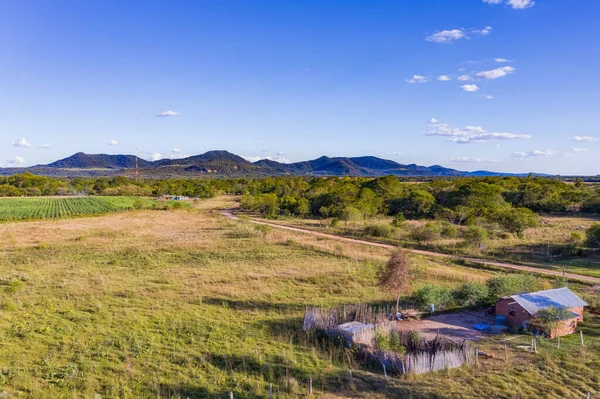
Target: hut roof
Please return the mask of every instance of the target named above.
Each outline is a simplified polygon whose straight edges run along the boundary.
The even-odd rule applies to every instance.
[[[564,286],[563,288],[554,289],[530,293],[526,293],[510,296],[504,298],[511,298],[514,300],[528,312],[533,315],[543,309],[551,307],[562,308],[572,308],[588,306],[589,305],[570,290]]]

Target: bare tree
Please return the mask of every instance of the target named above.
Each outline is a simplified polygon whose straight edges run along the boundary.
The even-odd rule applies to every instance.
[[[378,284],[381,289],[393,292],[396,297],[396,315],[399,311],[399,303],[401,295],[409,291],[411,287],[410,264],[410,258],[409,253],[405,250],[400,250],[393,254],[382,273]]]

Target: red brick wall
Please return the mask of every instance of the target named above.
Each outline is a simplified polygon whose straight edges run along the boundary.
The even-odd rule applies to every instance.
[[[506,299],[502,299],[496,303],[496,315],[506,316],[506,325],[512,327],[519,327],[523,326],[523,323],[531,319],[533,317],[515,301],[511,297]],[[509,314],[510,309],[514,311],[514,315]]]
[[[496,303],[496,315],[506,316],[506,325],[512,327],[519,327],[523,326],[523,323],[534,317],[511,298],[506,299],[502,299]],[[562,336],[575,332],[577,327],[578,322],[583,320],[584,311],[583,307],[579,307],[568,309],[568,310],[580,316],[562,322],[551,331],[551,337]],[[510,309],[514,311],[514,315],[509,314]]]

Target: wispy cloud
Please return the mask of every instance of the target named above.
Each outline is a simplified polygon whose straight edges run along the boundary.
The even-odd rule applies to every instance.
[[[574,152],[579,153],[584,152],[588,152],[589,149],[587,148],[571,148],[571,151]]]
[[[151,161],[155,161],[159,160],[163,158],[163,155],[161,153],[155,152],[156,153],[152,153],[150,157]]]
[[[504,3],[514,9],[524,9],[532,7],[536,4],[534,0],[483,0],[484,3],[493,4],[499,4]]]
[[[48,148],[52,148],[52,145],[50,144],[43,144],[39,145],[39,148],[48,149]]]
[[[458,77],[457,80],[462,81],[470,81],[474,79],[470,76],[471,75],[465,74]]]
[[[116,140],[112,139],[108,141],[107,144],[111,146],[121,145],[122,143]]]
[[[439,31],[431,35],[427,36],[425,40],[432,42],[439,43],[451,43],[463,39],[469,39],[469,35],[476,35],[483,36],[487,35],[491,32],[492,28],[491,26],[487,26],[481,29],[475,29],[467,30],[463,28],[456,29],[452,29]]]
[[[180,115],[178,112],[170,110],[166,110],[168,111],[164,111],[157,114],[156,117],[175,117]]]
[[[494,58],[494,61],[497,63],[505,63],[514,62],[511,60],[509,60],[505,58]]]
[[[412,84],[416,84],[425,83],[430,81],[430,78],[420,75],[416,75],[415,73],[412,78],[408,79],[405,79],[406,82]]]
[[[488,80],[496,79],[507,76],[509,74],[515,71],[515,68],[514,68],[510,66],[506,66],[498,68],[491,70],[478,72],[475,76],[478,78]]]
[[[484,95],[483,98],[487,100],[491,100],[495,98],[491,95]]]
[[[26,138],[21,138],[17,140],[12,142],[12,146],[17,147],[31,147],[31,145],[27,140]]]
[[[460,164],[468,164],[479,163],[490,162],[492,161],[488,161],[481,158],[458,157],[457,157],[453,158],[451,158],[450,161],[451,163]]]
[[[479,87],[475,84],[466,84],[468,85],[464,85],[460,86],[463,91],[470,92],[475,92],[479,90]]]
[[[468,126],[460,128],[454,127],[446,123],[441,122],[434,118],[429,121],[427,135],[430,136],[438,136],[445,137],[447,141],[458,143],[471,143],[484,142],[492,140],[512,140],[527,139],[531,138],[531,135],[499,132],[489,132],[479,126]]]
[[[594,142],[599,140],[599,139],[594,137],[588,136],[575,136],[574,138],[573,136],[573,141],[578,142]]]
[[[26,163],[25,159],[19,156],[17,156],[7,161],[6,160],[7,164],[14,166],[22,165]]]
[[[248,161],[253,163],[262,160],[270,160],[275,161],[281,163],[291,163],[291,160],[283,156],[275,156],[277,157],[269,156],[241,156]]]
[[[448,75],[442,75],[437,78],[438,81],[448,81],[452,80],[452,77]]]
[[[178,148],[173,148],[172,151],[172,153],[179,153],[182,151]]]
[[[560,152],[553,150],[531,150],[533,151],[521,152],[515,152],[511,154],[511,157],[515,158],[524,159],[528,159],[542,157],[547,157],[558,154]]]

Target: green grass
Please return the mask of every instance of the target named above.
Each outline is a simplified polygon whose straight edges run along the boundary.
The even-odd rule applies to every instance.
[[[38,197],[34,198],[0,198],[0,221],[7,221],[37,219],[45,219],[69,217],[74,216],[87,216],[132,209],[135,207],[151,207],[155,201],[138,197]]]
[[[480,366],[421,376],[385,379],[380,371],[361,366],[349,351],[313,340],[300,330],[305,306],[341,306],[346,304],[390,302],[391,297],[376,288],[377,273],[388,251],[320,240],[310,236],[276,231],[264,234],[247,224],[229,221],[207,207],[167,212],[140,211],[86,218],[0,225],[0,247],[0,397],[33,398],[132,398],[228,398],[231,390],[236,398],[268,398],[269,384],[273,384],[275,398],[305,398],[308,377],[312,378],[316,398],[360,398],[411,397],[415,398],[480,397],[577,398],[583,392],[600,393],[599,319],[589,319],[583,326],[587,339],[585,351],[578,349],[576,337],[565,338],[561,354],[543,346],[539,356],[516,352],[508,364],[496,359],[481,362]],[[416,266],[424,270],[415,286],[427,281],[451,285],[458,284],[466,270],[415,255]],[[481,344],[490,353],[500,345],[491,340]],[[482,279],[491,272],[474,270],[471,275]],[[348,381],[348,368],[354,369],[354,381]]]

